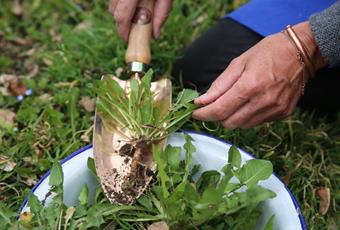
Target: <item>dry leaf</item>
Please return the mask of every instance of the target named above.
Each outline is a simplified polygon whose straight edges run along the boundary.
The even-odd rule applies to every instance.
[[[124,70],[122,67],[118,67],[115,71],[115,73],[116,77],[120,77],[122,74]]]
[[[24,84],[21,79],[17,78],[15,79],[14,79],[9,82],[8,89],[11,94],[15,96],[25,95],[27,88]]]
[[[32,217],[32,216],[30,212],[25,212],[21,214],[20,217],[20,221],[22,221],[25,225],[29,225],[30,221],[31,223]]]
[[[75,208],[72,206],[71,206],[67,208],[65,216],[66,222],[71,219],[75,211]]]
[[[35,185],[37,182],[37,181],[32,178],[28,178],[24,183],[29,186],[31,187]]]
[[[10,172],[15,168],[16,164],[17,163],[13,162],[6,157],[1,155],[0,156],[0,169],[6,172]]]
[[[329,208],[330,204],[330,188],[320,187],[316,189],[316,193],[319,198],[320,198],[320,202],[319,213],[324,216],[327,212]]]
[[[162,221],[161,222],[157,222],[152,224],[148,226],[147,230],[169,230],[169,228],[166,222]]]
[[[85,96],[83,96],[80,101],[79,104],[88,112],[93,112],[95,108],[95,100],[90,98],[91,97]]]
[[[39,99],[43,102],[47,102],[51,100],[52,98],[52,96],[50,94],[46,93],[41,95],[40,94]]]
[[[86,20],[82,22],[77,25],[74,29],[75,30],[87,30],[91,28],[92,26],[92,22],[90,20]]]
[[[52,65],[54,63],[49,59],[47,58],[43,58],[42,60],[44,64],[46,64],[48,66]]]
[[[30,78],[32,78],[36,76],[39,72],[39,66],[35,64],[33,64],[28,67],[29,71],[28,75],[26,75]]]
[[[91,141],[89,137],[89,133],[93,130],[94,125],[93,125],[87,130],[86,131],[81,137],[80,137],[82,141],[89,143]]]
[[[32,45],[32,40],[24,38],[20,38],[18,37],[14,39],[13,38],[12,42],[17,45],[22,46],[27,46]]]
[[[49,32],[50,36],[51,34],[52,40],[52,41],[57,42],[61,42],[62,40],[62,36],[54,29],[50,29]]]
[[[291,179],[292,174],[290,171],[286,174],[288,175],[283,176],[282,179],[285,185],[288,186]]]
[[[23,13],[23,9],[21,4],[20,4],[19,0],[14,0],[12,6],[12,13],[17,16],[21,16]]]
[[[14,122],[16,115],[15,113],[9,110],[5,109],[0,109],[0,127],[5,126],[12,127],[14,124]]]

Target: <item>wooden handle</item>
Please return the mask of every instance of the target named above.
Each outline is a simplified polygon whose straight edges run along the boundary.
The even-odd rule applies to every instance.
[[[133,19],[132,20],[132,24],[129,36],[128,47],[126,52],[125,59],[127,63],[136,62],[141,62],[145,64],[150,64],[151,60],[151,55],[150,44],[152,33],[152,20],[153,16],[154,0],[140,0]]]

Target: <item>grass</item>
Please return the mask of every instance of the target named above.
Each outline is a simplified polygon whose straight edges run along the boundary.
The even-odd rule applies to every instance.
[[[72,152],[88,144],[91,139],[91,129],[94,113],[89,108],[88,112],[79,102],[85,96],[95,98],[94,91],[95,83],[104,73],[113,73],[120,67],[124,67],[125,44],[119,39],[115,31],[113,19],[107,11],[107,1],[52,0],[43,2],[39,0],[29,1],[10,1],[0,0],[0,75],[2,79],[5,73],[18,76],[28,88],[32,89],[32,94],[19,101],[16,97],[0,93],[0,109],[16,113],[14,124],[5,124],[0,118],[0,222],[18,210],[24,198],[39,179],[51,166],[54,159],[62,159]],[[213,123],[204,125],[200,122],[194,121],[187,124],[185,128],[209,134],[231,142],[261,158],[273,161],[275,172],[282,177],[297,199],[310,229],[339,229],[340,179],[340,117],[330,120],[317,117],[312,114],[297,111],[291,118],[273,123],[269,123],[246,131],[238,130],[230,132]],[[192,1],[177,0],[160,39],[152,43],[153,57],[153,68],[157,74],[170,73],[174,61],[181,53],[182,49],[210,25],[226,12],[244,1]],[[318,214],[320,200],[315,191],[318,187],[328,187],[331,192],[330,206],[326,215]],[[0,88],[4,87],[0,78]]]

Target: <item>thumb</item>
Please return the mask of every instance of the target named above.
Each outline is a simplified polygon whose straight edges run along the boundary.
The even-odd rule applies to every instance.
[[[225,71],[213,82],[211,86],[206,93],[195,99],[194,103],[200,105],[205,105],[209,104],[213,102],[222,95],[230,89],[235,84],[242,74],[244,72],[245,66],[239,59],[234,59],[229,65]]]
[[[156,39],[157,38],[160,36],[161,28],[168,16],[171,9],[172,4],[172,0],[156,0],[155,3],[154,9],[153,26],[153,35]]]

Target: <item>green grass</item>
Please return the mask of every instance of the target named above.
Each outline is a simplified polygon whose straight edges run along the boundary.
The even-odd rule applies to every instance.
[[[23,101],[19,101],[13,96],[0,95],[0,108],[9,110],[17,114],[13,127],[4,127],[0,120],[0,157],[16,163],[13,170],[7,172],[0,169],[0,223],[12,213],[16,212],[33,185],[51,166],[54,159],[62,159],[72,152],[89,143],[82,137],[92,126],[94,113],[86,111],[79,103],[83,96],[95,97],[94,92],[95,82],[105,73],[114,73],[118,67],[124,67],[124,59],[125,45],[117,36],[112,18],[107,11],[107,1],[79,1],[57,0],[45,1],[35,0],[22,2],[23,15],[16,16],[12,13],[12,1],[0,0],[0,74],[11,74],[19,76],[34,93],[30,96],[25,97]],[[201,122],[192,122],[184,128],[210,134],[233,143],[261,158],[272,160],[274,167],[274,171],[286,181],[299,203],[310,229],[339,229],[340,179],[340,117],[330,120],[316,117],[312,114],[296,112],[290,119],[266,124],[246,131],[238,130],[230,132],[214,124],[207,124],[211,130],[207,130]],[[177,0],[160,39],[152,43],[153,57],[153,68],[157,74],[169,73],[176,58],[180,56],[181,50],[227,11],[245,1],[192,1]],[[331,191],[331,204],[326,215],[322,216],[318,213],[319,199],[315,192],[317,187],[328,187]],[[35,76],[31,77],[32,68],[40,68]],[[200,21],[201,17],[205,19],[200,23],[193,23]]]

